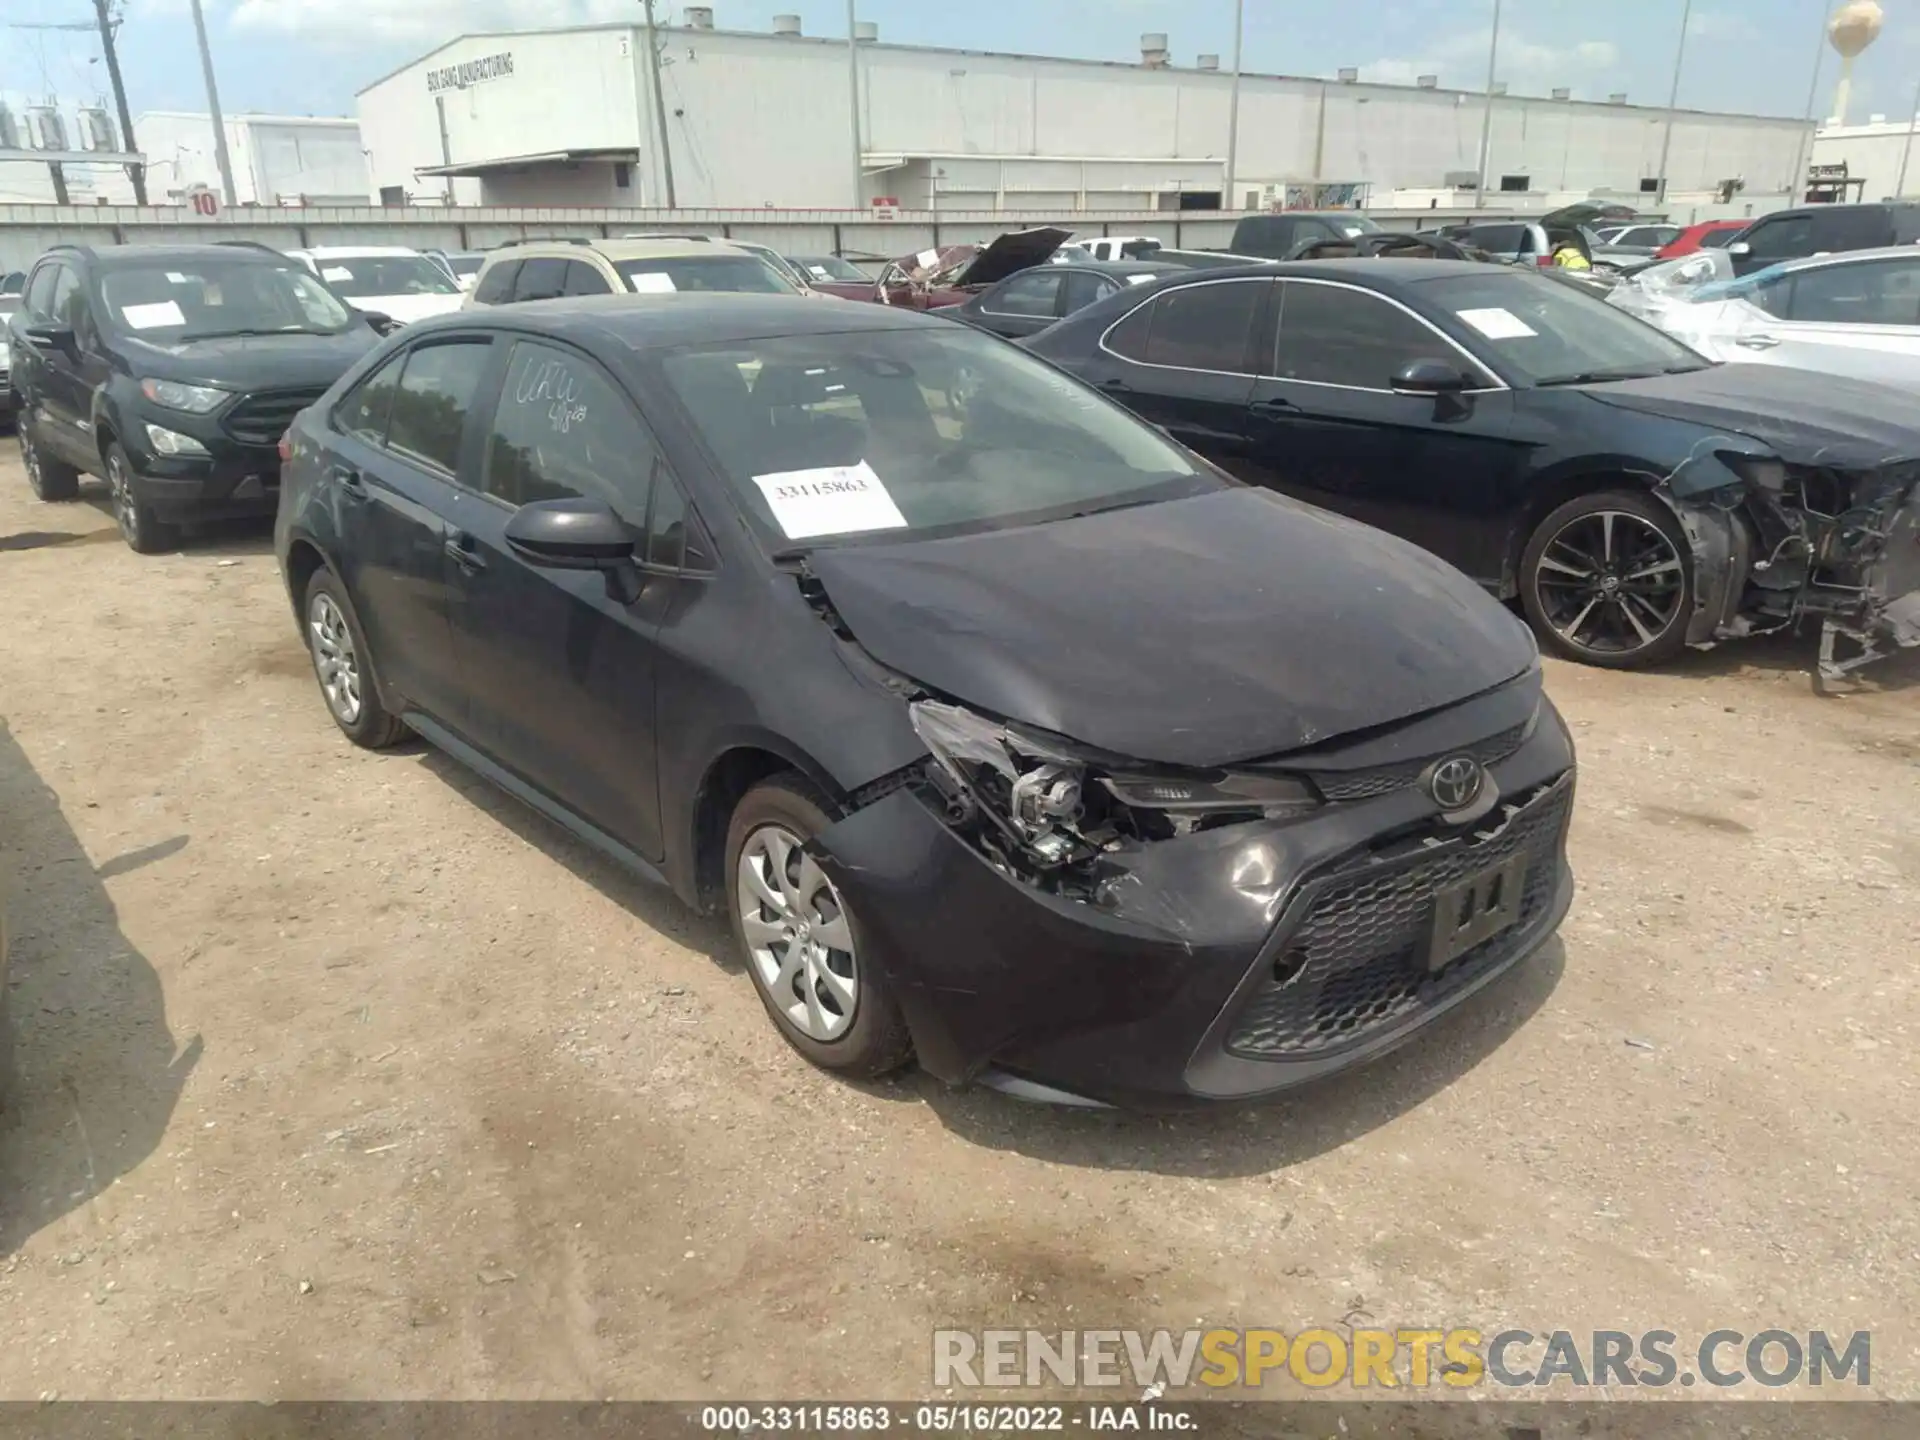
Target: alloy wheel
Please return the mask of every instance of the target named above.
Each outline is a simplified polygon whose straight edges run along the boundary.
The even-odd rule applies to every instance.
[[[131,477],[125,458],[116,447],[111,450],[108,459],[108,479],[115,518],[123,537],[132,548],[141,549],[141,511],[133,491]]]
[[[849,921],[837,889],[806,851],[800,838],[779,824],[768,824],[750,834],[740,852],[737,879],[737,903],[750,959],[767,994],[794,1028],[813,1041],[830,1042],[841,1038],[853,1023],[859,996],[858,971]]]
[[[1627,656],[1653,646],[1679,622],[1687,591],[1684,563],[1672,540],[1650,519],[1627,511],[1608,509],[1577,516],[1561,527],[1545,546],[1535,567],[1534,586],[1540,610],[1557,636],[1575,650],[1597,655]]]
[[[322,592],[314,595],[309,607],[308,624],[311,651],[316,674],[331,711],[342,725],[351,726],[358,722],[362,711],[361,682],[352,635],[342,612],[332,597]]]

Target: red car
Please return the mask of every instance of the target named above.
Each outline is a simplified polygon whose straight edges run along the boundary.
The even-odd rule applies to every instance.
[[[876,284],[873,298],[880,303],[927,310],[960,304],[1006,276],[1045,262],[1073,232],[1053,227],[1043,227],[1003,234],[987,245],[966,244],[930,249],[890,262]]]
[[[1698,223],[1684,228],[1676,238],[1656,252],[1656,259],[1666,260],[1691,254],[1703,248],[1724,248],[1738,232],[1746,229],[1751,222],[1746,220],[1721,220]]]

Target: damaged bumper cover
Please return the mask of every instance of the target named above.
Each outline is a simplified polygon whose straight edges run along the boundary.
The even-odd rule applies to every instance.
[[[1455,714],[1322,757],[1313,783],[1329,800],[1317,809],[1110,841],[1076,860],[1084,885],[1038,883],[957,823],[951,790],[937,781],[938,763],[830,827],[812,849],[860,918],[865,950],[885,966],[925,1069],[950,1083],[984,1082],[1037,1098],[1163,1108],[1268,1095],[1361,1063],[1394,1048],[1541,947],[1555,931],[1573,892],[1564,846],[1574,787],[1572,740],[1533,680]],[[1465,751],[1484,761],[1484,787],[1469,809],[1444,817],[1419,778],[1433,756]],[[1060,776],[1049,769],[1044,794],[1023,799],[1030,817],[1061,801]],[[1442,945],[1442,912],[1454,927]]]
[[[1679,517],[1691,549],[1697,586],[1687,641],[1695,647],[1818,621],[1822,626],[1821,674],[1833,678],[1883,656],[1887,647],[1920,646],[1920,458],[1855,469],[1790,463],[1771,456],[1721,452],[1684,467],[1655,490]],[[1835,652],[1838,639],[1850,640],[1858,653],[1842,661]]]

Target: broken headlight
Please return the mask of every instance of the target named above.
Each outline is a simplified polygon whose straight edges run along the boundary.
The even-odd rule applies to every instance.
[[[1221,824],[1301,815],[1318,807],[1321,799],[1303,779],[1275,773],[1147,771],[1108,760],[1055,739],[1035,735],[941,702],[921,700],[910,707],[912,724],[937,761],[929,772],[945,803],[950,823],[977,840],[999,864],[1018,869],[1057,870],[1127,842],[1165,839]]]

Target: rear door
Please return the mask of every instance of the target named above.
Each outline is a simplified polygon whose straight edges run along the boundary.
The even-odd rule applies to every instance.
[[[1880,260],[1828,264],[1789,273],[1748,299],[1766,313],[1734,338],[1729,356],[1910,387],[1920,386],[1920,254]]]
[[[36,442],[67,462],[96,473],[102,466],[90,435],[90,398],[82,375],[81,336],[76,328],[73,350],[50,344],[31,346],[32,387],[40,408]],[[73,328],[73,310],[82,293],[77,271],[69,264],[52,260],[34,272],[25,297],[31,323]]]
[[[1887,246],[1895,240],[1892,217],[1888,207],[1878,205],[1830,206],[1813,214],[1813,244],[1810,254],[1836,253]]]
[[[977,309],[977,324],[1007,338],[1019,338],[1034,334],[1049,326],[1059,317],[1063,286],[1069,266],[1036,268],[1016,275],[981,297]]]
[[[1061,315],[1069,315],[1113,293],[1120,286],[1110,277],[1087,270],[1070,268],[1062,288]]]
[[[1242,467],[1249,458],[1255,332],[1273,282],[1262,278],[1194,282],[1164,291],[1130,312],[1106,332],[1093,354],[1074,366],[1083,377],[1178,441],[1231,471]]]
[[[469,413],[489,366],[491,345],[486,335],[435,335],[392,357],[335,404],[327,428],[330,452],[321,458],[322,505],[333,515],[338,542],[333,555],[383,678],[408,704],[457,732],[465,730],[466,708],[448,614],[455,601],[447,546],[461,493],[458,478],[467,462]]]
[[[655,632],[678,590],[673,582],[649,574],[631,605],[613,596],[602,573],[541,568],[520,559],[505,539],[506,526],[520,506],[538,500],[585,496],[603,501],[629,522],[641,546],[655,492],[673,487],[657,442],[622,387],[590,357],[554,341],[514,339],[479,451],[476,494],[466,497],[451,542],[456,585],[454,646],[471,701],[470,720],[473,742],[519,777],[649,860],[661,858],[654,735]]]
[[[1274,345],[1253,392],[1255,451],[1240,472],[1244,477],[1404,536],[1490,585],[1500,581],[1513,491],[1524,453],[1511,439],[1512,394],[1454,342],[1410,310],[1384,295],[1338,282],[1292,279],[1276,283]],[[1468,392],[1450,396],[1396,393],[1391,378],[1406,363],[1436,359],[1469,376]]]

